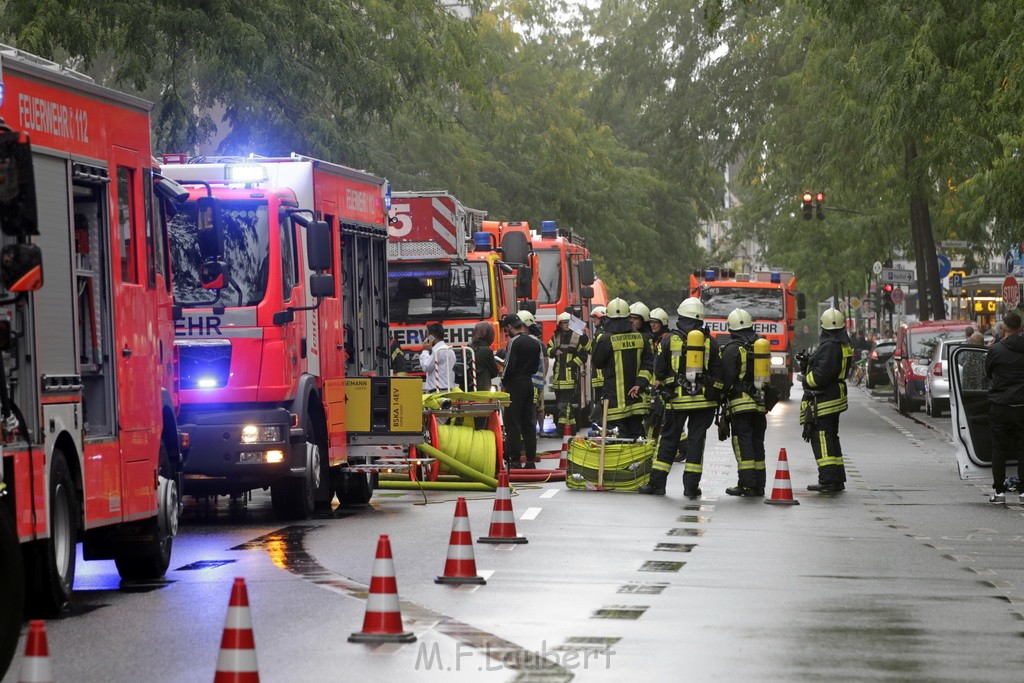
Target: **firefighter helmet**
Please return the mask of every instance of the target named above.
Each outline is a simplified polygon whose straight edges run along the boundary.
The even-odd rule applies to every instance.
[[[606,317],[607,313],[606,307],[602,306],[595,306],[590,313],[591,317]]]
[[[629,316],[638,316],[645,322],[649,322],[650,318],[650,310],[646,305],[641,302],[637,302],[629,306]]]
[[[736,308],[728,315],[728,327],[730,331],[737,331],[753,328],[753,321],[749,313],[742,309]]]
[[[663,326],[667,327],[669,323],[669,318],[667,313],[664,309],[660,308],[654,308],[650,313],[650,317],[652,320],[656,320],[660,322]]]
[[[526,310],[521,310],[517,312],[518,317],[528,326],[535,324],[535,320],[534,315],[530,312]]]
[[[572,315],[568,312],[564,312],[559,314],[557,318],[557,323],[567,322],[572,319]]]
[[[626,301],[620,298],[617,298],[610,301],[606,309],[607,317],[615,319],[627,318],[630,314],[629,306]]]
[[[840,311],[834,308],[830,308],[822,314],[820,321],[821,327],[826,330],[837,330],[845,328],[845,317]]]
[[[680,316],[687,318],[703,321],[705,317],[705,308],[701,300],[695,297],[691,297],[684,300],[678,307],[677,312]]]

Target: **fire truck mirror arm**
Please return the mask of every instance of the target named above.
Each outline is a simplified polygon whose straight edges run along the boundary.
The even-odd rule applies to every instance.
[[[316,298],[316,303],[311,306],[298,307],[292,306],[283,311],[276,312],[273,317],[273,324],[282,325],[294,322],[294,311],[302,311],[317,310],[325,297],[334,295],[335,283],[334,276],[330,274],[318,273],[312,273],[309,280],[309,290],[311,295]]]

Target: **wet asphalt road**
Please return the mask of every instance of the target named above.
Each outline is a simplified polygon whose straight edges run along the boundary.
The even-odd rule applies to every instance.
[[[486,586],[456,588],[434,584],[444,565],[456,494],[382,492],[368,509],[339,511],[301,524],[274,523],[267,497],[259,493],[246,505],[189,503],[166,584],[121,589],[112,562],[80,562],[74,605],[67,618],[47,624],[56,681],[195,681],[212,680],[232,579],[246,577],[262,681],[498,680],[503,681],[603,680],[894,680],[913,681],[1020,680],[1024,626],[1024,510],[987,504],[984,483],[958,481],[949,436],[949,418],[901,417],[884,398],[856,388],[841,427],[849,477],[846,493],[821,495],[804,490],[816,477],[809,447],[799,439],[796,403],[781,404],[768,419],[768,482],[771,489],[780,447],[787,449],[798,507],[772,506],[723,494],[735,481],[735,463],[726,443],[708,441],[702,501],[682,498],[681,465],[674,467],[667,497],[651,498],[625,493],[568,491],[561,483],[521,487],[512,500],[518,531],[529,539],[528,545],[474,546],[478,568],[489,580]],[[369,646],[346,642],[361,626],[377,537],[390,534],[405,625],[419,637],[414,644]],[[469,512],[474,538],[488,531],[493,497],[470,494]],[[4,682],[15,680],[25,642]]]

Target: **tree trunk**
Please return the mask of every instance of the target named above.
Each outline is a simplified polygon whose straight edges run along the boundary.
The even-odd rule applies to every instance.
[[[934,238],[930,221],[930,214],[921,173],[916,162],[918,157],[915,143],[909,140],[905,145],[905,172],[910,190],[910,213],[918,280],[919,316],[921,320],[945,320],[945,310],[938,270],[938,266]]]

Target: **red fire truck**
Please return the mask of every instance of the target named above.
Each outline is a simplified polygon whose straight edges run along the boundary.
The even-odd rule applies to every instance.
[[[556,319],[560,313],[568,311],[587,322],[594,291],[593,287],[595,280],[593,263],[583,237],[572,230],[559,229],[555,221],[542,221],[540,235],[534,234],[531,246],[536,255],[537,265],[535,277],[535,296],[537,303],[536,319],[542,326],[545,343],[552,336],[557,325]]]
[[[793,384],[794,362],[795,321],[805,318],[805,299],[803,293],[796,291],[797,282],[793,272],[771,271],[759,271],[752,274],[738,274],[728,269],[710,268],[704,271],[698,271],[690,275],[690,296],[699,297],[706,306],[706,323],[715,336],[728,337],[727,317],[736,307],[746,310],[753,318],[755,331],[771,343],[771,385],[780,391],[784,400],[789,398]]]
[[[184,469],[184,494],[240,496],[251,489],[269,487],[275,514],[281,519],[305,518],[317,507],[329,506],[336,494],[342,503],[365,504],[371,497],[375,479],[373,472],[381,448],[421,441],[420,379],[388,378],[387,221],[388,184],[383,178],[331,163],[294,154],[284,158],[228,158],[164,164],[161,172],[189,188],[190,199],[171,221],[170,234],[175,303],[182,311],[174,326],[180,373],[180,429],[190,437],[190,457]]]
[[[0,470],[4,488],[0,508],[11,517],[24,559],[29,614],[55,614],[66,604],[74,584],[77,542],[82,541],[84,559],[113,559],[123,579],[158,579],[168,566],[177,525],[179,472],[182,456],[176,424],[173,385],[173,336],[170,283],[166,259],[165,203],[185,190],[155,176],[150,154],[149,102],[96,85],[91,79],[14,49],[0,49],[0,117],[31,139],[32,146],[0,163],[0,186],[17,176],[17,192],[1,191],[3,290],[0,294],[0,426],[3,448]],[[47,266],[46,285],[42,285],[41,262]],[[12,601],[6,592],[0,604]]]
[[[445,326],[446,341],[455,345],[469,345],[475,325],[483,320],[495,328],[495,350],[503,345],[499,322],[506,313],[517,310],[517,277],[525,280],[518,292],[529,298],[530,270],[521,267],[528,261],[528,243],[522,231],[484,228],[502,224],[484,220],[486,212],[468,208],[446,191],[394,193],[394,215],[389,231],[389,296],[392,316],[390,329],[408,357],[413,372],[418,370],[418,358],[427,323],[440,322]],[[464,365],[461,361],[455,370],[459,384],[468,389],[467,373],[461,370]]]

